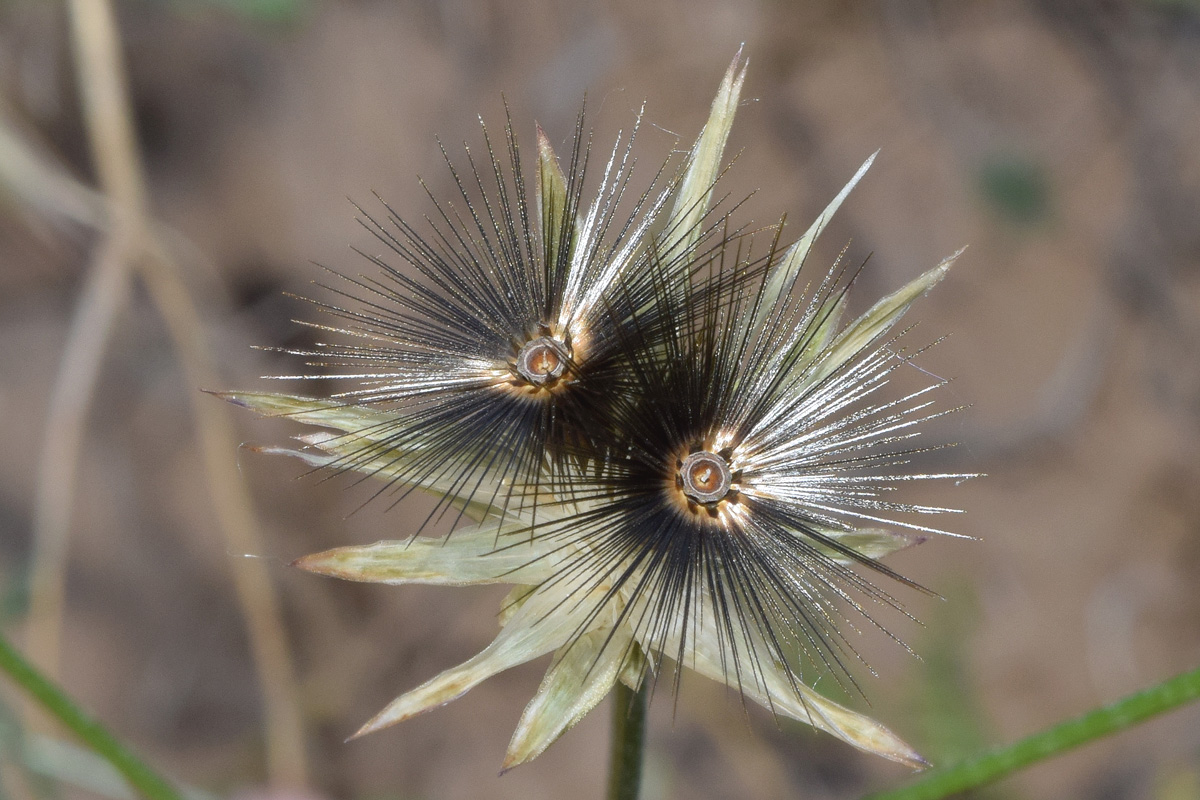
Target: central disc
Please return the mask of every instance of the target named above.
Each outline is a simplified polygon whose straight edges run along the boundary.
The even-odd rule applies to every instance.
[[[522,378],[532,384],[540,386],[560,377],[566,369],[566,361],[563,345],[549,337],[539,337],[524,344],[517,355],[516,368]]]
[[[729,492],[732,482],[732,474],[725,459],[718,455],[707,451],[700,451],[689,454],[683,461],[679,469],[679,475],[683,485],[683,491],[689,497],[699,503],[714,503],[724,498]]]

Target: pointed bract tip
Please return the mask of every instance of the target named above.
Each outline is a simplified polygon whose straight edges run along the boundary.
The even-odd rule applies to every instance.
[[[354,548],[337,548],[312,554],[298,558],[291,562],[290,566],[315,574],[351,580],[362,580],[361,573],[345,563],[346,553],[353,553]]]
[[[732,60],[728,71],[732,73],[741,65],[742,72],[744,73],[749,61],[748,57],[744,56],[746,46],[745,42],[740,43],[733,59]]]
[[[251,408],[250,404],[244,399],[234,392],[201,390],[207,393],[243,408]]]
[[[929,290],[943,279],[947,274],[956,261],[965,251],[968,247],[964,246],[954,253],[940,261],[937,265],[926,272],[918,281],[922,281],[926,284],[922,290],[922,293]]]
[[[360,738],[366,735],[391,726],[395,724],[411,717],[411,714],[394,719],[381,719],[383,712],[369,720],[344,741],[350,742]]]
[[[722,89],[735,86],[740,87],[744,80],[749,64],[749,59],[744,56],[745,44],[743,42],[736,52],[734,57],[729,66],[722,82]]]
[[[943,259],[938,266],[948,269],[959,257],[963,255],[970,245],[965,245],[951,255]]]
[[[536,128],[536,134],[539,156],[544,160],[556,163],[557,158],[550,140],[539,124]]]
[[[325,551],[307,555],[296,559],[290,562],[289,566],[317,574],[336,575],[336,571],[331,569],[329,562],[329,557],[332,551]]]
[[[906,766],[917,772],[928,769],[933,765],[928,760],[903,741],[895,740],[901,747],[897,749],[879,750],[864,748],[869,752],[873,752],[895,762]]]
[[[850,190],[854,188],[871,167],[879,154],[881,150],[877,149],[863,162],[849,182],[830,205],[833,210],[837,209],[848,194]]]
[[[348,737],[343,740],[344,745],[350,743],[360,738],[371,731],[369,727],[370,723],[366,724]]]
[[[943,259],[923,276],[927,284],[923,291],[927,291],[941,281],[947,274],[958,258],[968,249],[964,246],[951,255]]]

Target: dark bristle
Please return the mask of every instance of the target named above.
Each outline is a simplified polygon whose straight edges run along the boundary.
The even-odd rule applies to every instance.
[[[337,284],[322,285],[334,300],[311,299],[313,306],[337,319],[333,325],[305,324],[343,339],[294,353],[325,372],[300,377],[355,384],[334,397],[340,403],[368,406],[398,415],[390,431],[327,466],[332,471],[359,471],[384,455],[391,486],[439,486],[439,499],[430,519],[443,515],[457,496],[485,502],[485,514],[509,508],[515,486],[535,486],[564,467],[567,456],[583,464],[602,458],[593,439],[611,393],[607,390],[631,343],[650,336],[673,315],[648,313],[658,289],[646,276],[653,261],[659,273],[690,279],[742,235],[715,213],[702,218],[692,246],[671,244],[686,232],[667,228],[656,238],[645,233],[658,225],[678,182],[665,163],[641,193],[628,199],[637,126],[614,146],[594,200],[584,202],[585,183],[592,145],[581,111],[570,150],[564,203],[556,220],[531,214],[521,151],[510,119],[505,122],[502,147],[481,122],[482,155],[465,146],[463,170],[439,142],[457,193],[456,203],[429,198],[434,210],[421,232],[383,201],[385,219],[357,206],[363,228],[385,249],[385,256],[354,250],[378,270],[374,277],[339,274]],[[523,345],[535,336],[564,336],[565,378],[530,394],[513,361]],[[584,332],[585,352],[573,352],[566,343],[578,331]],[[548,241],[547,231],[558,231],[557,241]]]
[[[601,471],[551,478],[541,487],[553,493],[571,489],[565,519],[543,526],[538,535],[560,538],[564,549],[578,548],[557,580],[578,587],[580,602],[593,603],[590,621],[612,604],[640,642],[658,645],[653,658],[671,657],[683,665],[689,646],[688,621],[710,617],[728,646],[733,682],[753,681],[764,656],[784,665],[790,682],[799,686],[813,669],[853,689],[857,686],[846,661],[862,661],[842,629],[852,628],[851,613],[886,631],[869,607],[875,604],[910,617],[901,602],[876,584],[884,578],[928,595],[929,591],[839,539],[863,521],[880,520],[892,526],[927,529],[907,520],[929,510],[883,500],[879,495],[901,477],[890,469],[910,448],[893,446],[907,438],[895,432],[929,416],[921,391],[886,403],[872,400],[896,366],[876,342],[818,378],[826,346],[817,340],[857,273],[840,258],[811,291],[765,296],[765,286],[784,257],[773,231],[764,256],[756,256],[752,236],[726,239],[705,265],[707,276],[682,282],[651,260],[648,297],[617,296],[609,313],[632,316],[633,324],[617,326],[623,365],[610,376],[622,401],[608,406],[602,435],[611,437]],[[699,503],[683,492],[681,455],[710,449],[722,440],[718,455],[732,465],[733,485],[720,501]]]

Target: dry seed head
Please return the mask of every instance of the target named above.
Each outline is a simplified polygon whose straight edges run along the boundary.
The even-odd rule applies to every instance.
[[[517,216],[503,186],[493,205],[474,161],[465,187],[483,191],[486,217],[474,217],[480,235],[456,229],[457,211],[439,205],[448,233],[434,227],[439,242],[460,242],[469,253],[432,246],[398,219],[401,237],[380,229],[382,240],[432,278],[387,290],[402,306],[371,331],[399,348],[350,345],[336,352],[357,374],[364,357],[387,370],[350,397],[355,405],[272,394],[230,396],[235,402],[345,432],[311,434],[294,454],[314,465],[354,470],[437,491],[484,522],[444,540],[427,537],[334,550],[303,559],[299,567],[343,578],[391,583],[516,583],[497,640],[480,655],[397,698],[359,732],[376,730],[448,702],[490,675],[554,651],[556,657],[510,744],[505,769],[537,756],[620,681],[632,685],[664,656],[729,685],[774,712],[825,730],[862,749],[917,768],[928,764],[879,723],[828,700],[804,683],[809,661],[841,682],[842,655],[857,655],[837,624],[853,609],[873,622],[866,601],[908,612],[856,566],[919,588],[876,560],[922,538],[863,526],[864,522],[945,534],[906,516],[953,511],[886,500],[898,481],[971,477],[907,472],[909,427],[936,416],[918,390],[899,400],[874,399],[898,360],[885,336],[911,303],[944,276],[952,257],[845,326],[839,323],[850,278],[836,264],[814,293],[791,296],[813,241],[870,163],[870,159],[799,241],[769,258],[760,291],[716,281],[715,302],[688,287],[705,230],[723,227],[705,222],[745,71],[740,52],[728,72],[678,183],[660,194],[647,193],[627,222],[613,215],[625,185],[631,149],[617,142],[601,191],[589,209],[578,194],[590,141],[578,133],[570,168],[565,174],[540,130],[537,205],[542,230],[530,229],[511,124],[506,130]],[[542,456],[564,442],[563,455],[595,452],[604,469],[574,471]],[[617,368],[638,361],[619,381],[590,381],[616,345],[631,344]],[[672,323],[626,329],[606,315],[628,297],[630,310]],[[523,502],[498,501],[505,487],[532,480],[537,488],[537,521]],[[459,321],[443,331],[409,326],[409,311]],[[446,393],[430,362],[460,365],[457,390]],[[444,292],[446,287],[482,287],[479,298]],[[594,388],[612,403],[575,403]],[[500,183],[508,181],[488,141],[488,154]],[[375,308],[376,283],[356,284]],[[494,325],[477,319],[484,308],[498,312]],[[539,282],[537,240],[548,280]],[[416,376],[397,389],[391,373]],[[355,335],[362,314],[345,311]],[[626,243],[608,250],[606,230]],[[561,503],[549,495],[559,486],[569,487]]]

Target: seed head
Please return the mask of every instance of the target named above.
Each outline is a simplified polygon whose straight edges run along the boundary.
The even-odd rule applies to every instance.
[[[813,242],[872,162],[873,155],[797,242],[781,246],[782,225],[754,235],[709,207],[745,71],[739,52],[718,91],[708,122],[678,170],[665,166],[640,196],[629,191],[633,135],[617,140],[590,203],[583,192],[592,143],[580,119],[565,172],[539,127],[535,198],[528,198],[512,123],[499,159],[484,129],[486,159],[468,153],[465,171],[449,163],[460,205],[436,201],[431,233],[422,234],[388,208],[388,220],[363,222],[409,270],[372,257],[380,277],[344,280],[343,303],[317,303],[344,325],[315,327],[352,338],[302,353],[358,387],[328,399],[257,393],[229,393],[232,402],[329,430],[301,436],[305,448],[285,451],[316,467],[358,471],[399,487],[424,489],[479,523],[440,539],[422,537],[326,551],[295,562],[306,570],[353,580],[389,583],[512,584],[496,640],[477,656],[397,698],[359,731],[366,734],[452,700],[493,674],[551,652],[551,667],[518,724],[505,763],[506,769],[538,755],[601,700],[618,681],[636,688],[674,669],[676,687],[684,668],[724,682],[776,714],[798,719],[860,748],[918,768],[926,762],[891,731],[810,688],[818,674],[855,687],[848,661],[860,660],[848,633],[882,606],[907,613],[893,586],[927,591],[882,563],[881,558],[944,530],[929,519],[955,510],[902,502],[891,493],[902,484],[971,477],[911,470],[913,456],[938,447],[918,445],[922,423],[942,414],[930,396],[941,380],[899,397],[887,396],[889,380],[918,354],[894,327],[913,302],[944,277],[957,253],[847,324],[841,319],[856,271],[841,258],[824,274],[805,267]]]

